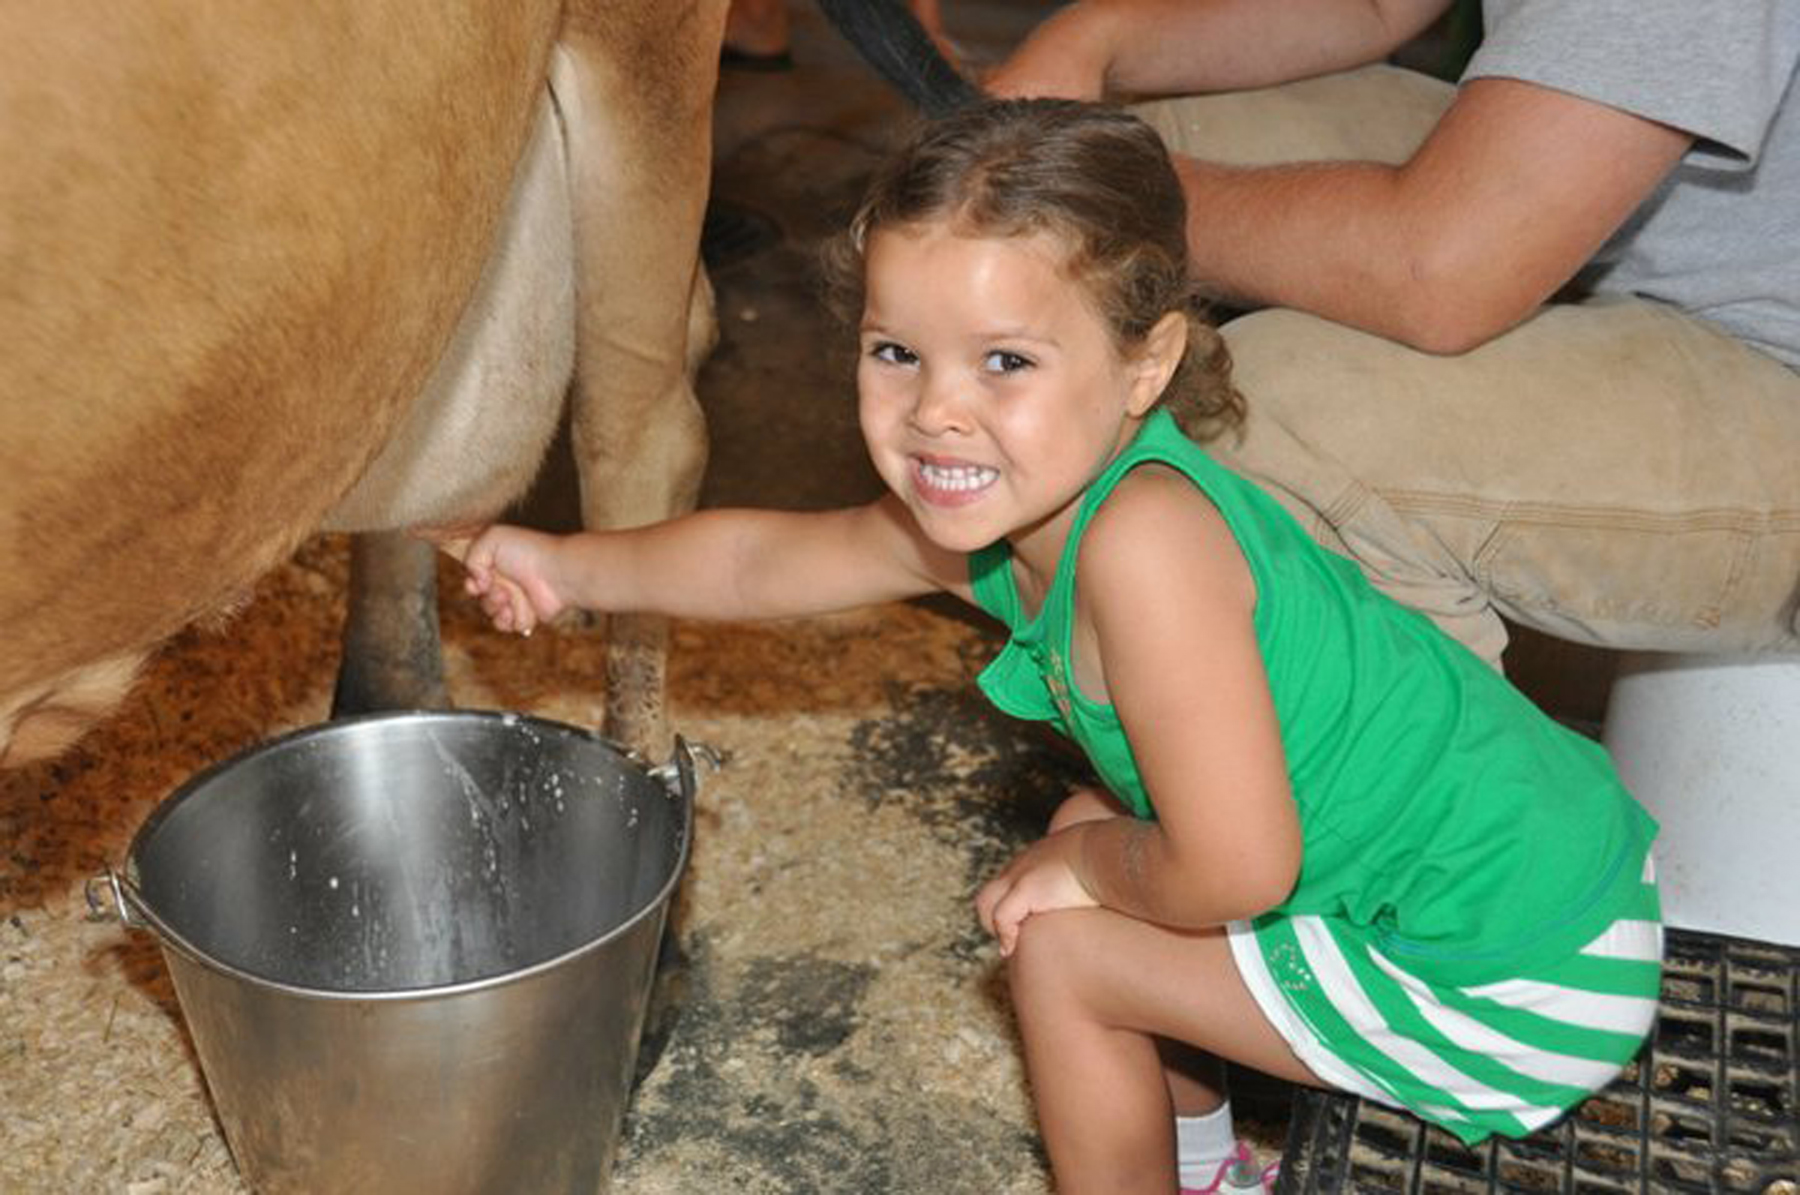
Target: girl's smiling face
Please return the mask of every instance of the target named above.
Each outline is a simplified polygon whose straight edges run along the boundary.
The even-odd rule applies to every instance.
[[[929,539],[948,549],[970,551],[1010,538],[1021,563],[1047,580],[1054,569],[1083,491],[1131,439],[1179,360],[1179,343],[1167,363],[1154,346],[1126,357],[1079,285],[1064,274],[1065,247],[1049,234],[1005,237],[960,235],[946,222],[882,228],[869,237],[858,372],[861,425],[872,461],[887,486],[904,501]]]

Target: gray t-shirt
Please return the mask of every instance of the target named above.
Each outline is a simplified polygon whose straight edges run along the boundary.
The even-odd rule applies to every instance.
[[[1715,323],[1746,342],[1800,369],[1800,82],[1800,0],[1484,0],[1485,37],[1463,78],[1506,77],[1550,87],[1692,133],[1698,140],[1676,169],[1598,254],[1579,280],[1596,292],[1634,294],[1667,302]]]

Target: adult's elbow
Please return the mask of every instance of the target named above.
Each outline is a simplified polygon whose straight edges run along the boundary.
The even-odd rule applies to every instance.
[[[1440,311],[1420,311],[1415,315],[1402,318],[1391,334],[1392,338],[1409,347],[1431,355],[1451,357],[1467,353],[1492,340],[1504,327],[1485,320],[1463,317],[1457,313]]]
[[[1383,330],[1387,336],[1421,352],[1444,356],[1459,356],[1490,342],[1527,317],[1537,305],[1534,299],[1521,293],[1514,280],[1486,275],[1469,263],[1446,255],[1421,255],[1406,263],[1404,271],[1393,281],[1394,301],[1386,306],[1390,326]]]

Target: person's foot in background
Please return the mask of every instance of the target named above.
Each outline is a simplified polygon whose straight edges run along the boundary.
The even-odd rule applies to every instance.
[[[723,65],[754,70],[787,70],[794,64],[789,48],[790,26],[787,0],[733,0],[728,11],[721,60]]]
[[[964,52],[948,35],[945,29],[941,9],[941,0],[907,0],[910,10],[929,35],[941,54],[952,64],[960,68],[963,62]]]

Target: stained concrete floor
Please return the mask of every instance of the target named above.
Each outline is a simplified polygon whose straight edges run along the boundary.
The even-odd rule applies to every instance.
[[[769,626],[678,625],[671,662],[670,713],[677,730],[720,749],[729,763],[703,786],[690,871],[673,909],[673,937],[613,1189],[626,1195],[728,1190],[753,1195],[817,1192],[1034,1193],[1048,1190],[998,961],[968,908],[978,884],[1034,833],[1077,770],[1066,753],[983,706],[971,682],[998,642],[989,628],[928,603]],[[169,645],[117,717],[63,759],[0,777],[0,1192],[240,1193],[156,943],[87,911],[82,881],[123,860],[134,829],[188,775],[261,739],[325,718],[343,605],[344,543],[321,537],[266,580],[247,609],[221,627],[192,629]],[[856,436],[847,343],[821,312],[811,264],[818,239],[836,228],[906,111],[804,3],[795,3],[795,70],[777,75],[727,71],[720,87],[716,197],[752,235],[714,244],[722,340],[701,381],[715,447],[703,501],[813,507],[860,499],[875,491]],[[584,725],[597,722],[603,694],[597,641],[578,630],[520,641],[490,633],[445,573],[445,657],[454,696],[462,706],[519,709]],[[950,0],[951,32],[976,60],[995,57],[1050,6],[1049,0]],[[1247,1130],[1264,1151],[1279,1148],[1284,1091],[1257,1086]],[[551,482],[529,510],[550,525],[567,509],[566,488]]]

